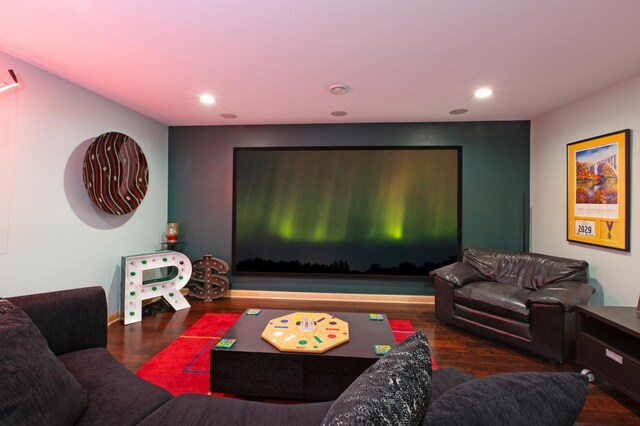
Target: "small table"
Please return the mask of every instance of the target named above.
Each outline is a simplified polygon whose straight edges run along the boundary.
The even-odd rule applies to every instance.
[[[321,354],[298,352],[282,352],[261,338],[261,334],[270,320],[294,312],[283,310],[262,310],[259,315],[249,315],[245,312],[223,337],[237,339],[232,349],[212,348],[210,360],[210,392],[227,393],[259,398],[277,398],[319,401],[336,399],[362,372],[378,360],[380,356],[375,354],[374,345],[384,345],[395,346],[395,340],[387,318],[383,314],[383,320],[371,320],[368,313],[327,312],[349,323],[350,341]]]
[[[635,307],[581,306],[576,306],[576,313],[577,334],[576,339],[576,362],[586,367],[640,403],[640,320]]]

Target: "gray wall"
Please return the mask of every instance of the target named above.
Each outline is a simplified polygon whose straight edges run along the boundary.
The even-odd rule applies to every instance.
[[[590,302],[591,305],[636,306],[640,296],[640,286],[638,278],[640,259],[640,228],[640,153],[633,139],[640,127],[640,73],[535,119],[532,123],[531,171],[532,238],[531,245],[533,251],[565,257],[586,260],[589,264],[590,284],[597,289]],[[631,129],[630,170],[630,218],[630,252],[570,242],[566,240],[567,221],[566,216],[567,189],[566,162],[566,144],[624,129]]]
[[[99,285],[104,288],[108,296],[109,313],[119,310],[121,256],[149,252],[159,248],[167,217],[167,183],[168,127],[40,69],[0,52],[0,70],[15,69],[25,86],[0,96],[0,145],[9,149],[10,155],[1,156],[0,163],[3,172],[11,171],[11,177],[3,183],[10,196],[0,198],[0,209],[10,213],[0,226],[8,239],[0,253],[0,294],[4,297]],[[118,131],[132,137],[143,150],[149,165],[149,184],[146,196],[134,213],[114,217],[98,209],[88,197],[82,180],[82,162],[88,146],[99,135],[108,131]]]
[[[169,199],[168,220],[180,223],[184,251],[192,261],[207,253],[231,261],[233,147],[293,146],[389,146],[452,145],[462,146],[463,169],[462,174],[462,245],[522,251],[523,243],[523,223],[522,214],[523,194],[529,194],[529,155],[530,125],[528,121],[502,122],[413,123],[317,125],[169,127]],[[433,293],[429,280],[410,281],[345,279],[338,280],[318,279],[236,277],[232,279],[232,289],[267,290],[427,295]]]

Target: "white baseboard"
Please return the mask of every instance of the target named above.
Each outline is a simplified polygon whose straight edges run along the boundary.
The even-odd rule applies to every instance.
[[[272,299],[285,300],[322,301],[351,302],[374,303],[422,304],[435,304],[435,296],[402,295],[390,294],[330,293],[306,292],[269,291],[253,290],[229,290],[225,297],[238,298]]]
[[[120,319],[120,311],[116,311],[108,315],[107,322],[108,320],[108,325],[110,325],[119,321]]]
[[[304,292],[267,291],[255,290],[229,290],[224,297],[234,298],[261,299],[263,300],[268,299],[302,301],[326,301],[362,303],[383,303],[406,304],[417,304],[432,305],[436,302],[434,296],[403,295],[389,294],[332,293]],[[108,315],[108,326],[119,321],[119,310]]]

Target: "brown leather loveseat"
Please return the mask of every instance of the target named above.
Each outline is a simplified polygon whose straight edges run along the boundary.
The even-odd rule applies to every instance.
[[[466,248],[462,261],[431,271],[435,284],[436,316],[439,320],[522,349],[553,362],[562,363],[567,359],[575,334],[574,305],[587,304],[595,289],[588,285],[588,263],[583,261],[532,253],[521,253],[471,248]]]

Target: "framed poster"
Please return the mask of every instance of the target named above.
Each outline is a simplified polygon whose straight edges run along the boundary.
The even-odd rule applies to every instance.
[[[630,129],[619,131],[572,143],[567,145],[567,240],[570,241],[629,251],[629,205],[629,157]]]

